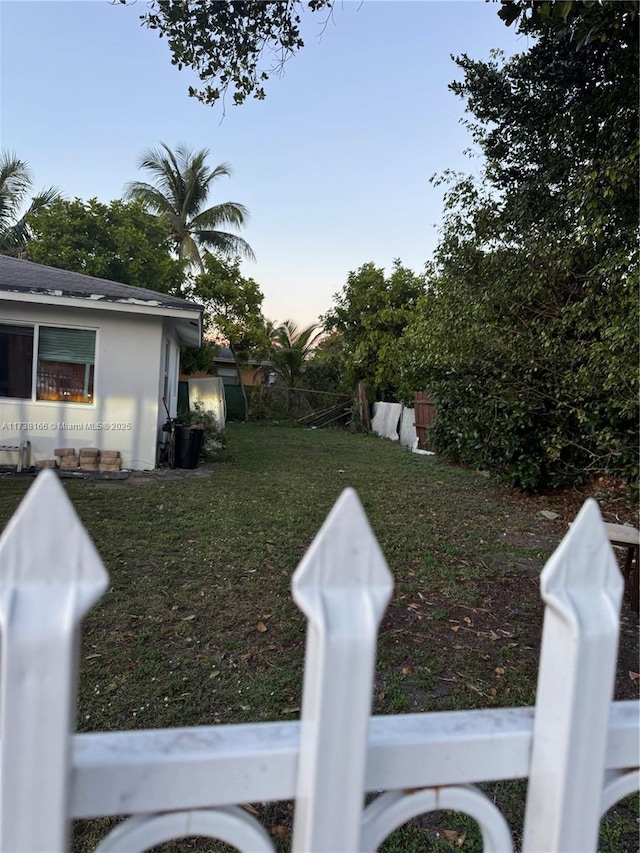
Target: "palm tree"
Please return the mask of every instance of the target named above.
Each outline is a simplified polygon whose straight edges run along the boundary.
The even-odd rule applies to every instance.
[[[277,328],[273,336],[273,356],[274,368],[289,388],[295,388],[304,373],[305,362],[314,350],[315,343],[322,334],[322,330],[318,330],[318,324],[312,324],[302,329],[298,328],[297,324],[291,320],[287,320]]]
[[[26,247],[31,234],[28,224],[28,216],[47,206],[60,196],[55,188],[48,188],[33,196],[29,205],[25,212],[21,214],[33,185],[33,176],[26,162],[17,158],[16,154],[3,151],[0,155],[0,254],[22,257],[26,256]]]
[[[222,226],[242,227],[248,217],[248,210],[237,202],[227,202],[203,208],[214,182],[231,174],[231,167],[225,162],[212,169],[204,163],[210,151],[203,149],[195,152],[182,145],[174,152],[162,142],[160,149],[149,149],[142,153],[138,167],[147,170],[153,177],[153,184],[139,181],[130,182],[125,188],[126,197],[140,201],[151,211],[167,223],[179,258],[188,261],[200,270],[204,269],[199,247],[205,247],[226,257],[242,256],[255,261],[254,253],[248,243],[238,235],[218,229]]]

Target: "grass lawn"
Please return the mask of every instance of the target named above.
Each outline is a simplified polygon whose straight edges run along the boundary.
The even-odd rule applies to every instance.
[[[392,713],[530,704],[534,701],[542,611],[538,593],[538,574],[586,495],[570,494],[531,499],[495,485],[477,473],[452,467],[433,457],[417,456],[374,436],[277,426],[231,424],[223,457],[194,471],[171,471],[132,476],[127,481],[64,480],[67,491],[101,554],[111,578],[111,587],[84,623],[77,729],[81,731],[294,719],[300,707],[305,623],[290,597],[290,576],[344,486],[355,487],[395,578],[395,591],[380,633],[373,713]],[[385,851],[482,849],[474,825],[462,816],[437,813],[396,832],[385,844]],[[636,697],[638,683],[628,672],[638,670],[637,619],[624,602],[616,698]],[[627,801],[613,809],[602,830],[602,850],[637,850],[637,808]],[[525,785],[516,782],[488,786],[518,835]],[[7,522],[30,483],[26,478],[0,475],[0,528]],[[287,849],[292,813],[289,803],[258,807],[261,819]],[[108,823],[92,821],[77,826],[77,850],[91,849]],[[219,850],[213,843],[189,840],[163,850]],[[621,513],[632,519],[628,505],[604,501],[606,521]],[[541,509],[558,510],[561,518],[552,522],[538,515]]]

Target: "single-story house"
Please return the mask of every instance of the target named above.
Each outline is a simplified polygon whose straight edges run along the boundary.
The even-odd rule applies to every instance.
[[[83,275],[0,255],[0,446],[31,441],[32,461],[53,458],[54,449],[91,447],[121,452],[123,468],[138,470],[155,468],[165,415],[163,396],[173,417],[177,411],[180,346],[200,346],[202,335],[202,308],[190,301],[149,290]]]

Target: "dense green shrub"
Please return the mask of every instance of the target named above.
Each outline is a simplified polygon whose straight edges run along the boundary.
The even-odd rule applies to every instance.
[[[459,58],[464,80],[451,86],[466,102],[472,136],[486,158],[478,180],[449,174],[442,238],[427,278],[427,289],[402,340],[401,387],[406,398],[421,387],[429,390],[437,402],[437,420],[432,433],[439,450],[452,458],[493,471],[517,486],[533,490],[575,482],[602,471],[632,480],[638,477],[638,40],[638,17],[629,17],[625,4],[604,4],[590,10],[601,22],[598,39],[575,38],[574,24],[555,30],[539,19],[525,22],[525,30],[535,37],[526,51],[506,61],[496,54],[488,63]]]

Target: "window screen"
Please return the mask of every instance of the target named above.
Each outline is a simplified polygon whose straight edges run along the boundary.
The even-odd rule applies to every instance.
[[[37,399],[89,403],[93,402],[93,393],[96,331],[45,327],[39,328],[37,384]]]

